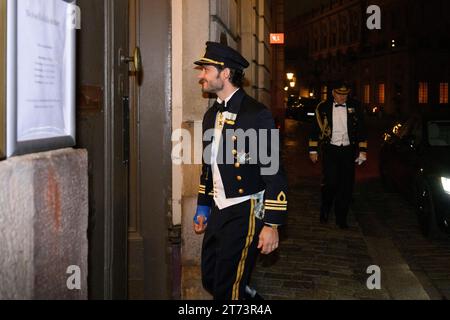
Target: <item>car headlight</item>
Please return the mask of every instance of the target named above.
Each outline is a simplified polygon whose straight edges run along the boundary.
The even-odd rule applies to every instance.
[[[450,194],[450,178],[441,177],[441,180],[443,188],[446,193]]]

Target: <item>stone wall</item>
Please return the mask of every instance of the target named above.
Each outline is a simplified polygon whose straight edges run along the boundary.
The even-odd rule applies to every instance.
[[[83,150],[64,149],[62,150],[16,157],[0,162],[0,299],[68,299],[87,299],[87,263],[88,245],[87,238],[88,216],[88,184],[87,153]]]

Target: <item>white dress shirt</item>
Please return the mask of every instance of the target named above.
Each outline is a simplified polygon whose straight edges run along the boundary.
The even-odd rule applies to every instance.
[[[348,131],[348,116],[347,105],[344,103],[345,107],[336,107],[337,103],[335,101],[333,104],[333,129],[331,141],[331,144],[337,146],[350,146],[350,141]]]
[[[217,160],[220,142],[222,135],[223,125],[222,123],[222,127],[219,123],[219,112],[216,118],[215,129],[214,142],[211,149],[212,157],[211,161],[213,177],[213,186],[214,200],[217,206],[221,210],[242,203],[251,199],[251,196],[247,196],[236,198],[226,198],[225,190],[217,162]],[[229,101],[233,96],[239,89],[238,89],[229,96],[229,97],[225,99],[225,109]],[[220,104],[223,102],[219,97],[216,101]]]

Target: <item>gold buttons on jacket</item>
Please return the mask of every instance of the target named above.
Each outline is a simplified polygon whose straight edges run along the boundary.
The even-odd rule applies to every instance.
[[[237,181],[242,181],[242,177],[240,176],[238,176],[236,177]]]
[[[239,194],[244,194],[244,189],[239,189],[238,193],[239,191]]]
[[[237,136],[232,136],[232,140],[235,141],[237,141]]]
[[[235,168],[240,168],[240,163],[235,163]]]
[[[238,153],[237,150],[232,150],[232,154],[235,155],[239,154]]]

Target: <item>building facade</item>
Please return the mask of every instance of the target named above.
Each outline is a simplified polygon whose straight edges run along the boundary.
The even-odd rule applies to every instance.
[[[439,0],[425,1],[385,0],[375,1],[353,0],[332,0],[327,4],[288,23],[287,27],[288,47],[287,57],[288,65],[299,73],[300,85],[300,95],[305,96],[311,94],[322,99],[326,98],[330,82],[338,80],[346,80],[354,86],[354,95],[362,101],[369,111],[376,107],[383,110],[388,114],[402,116],[416,110],[448,106],[449,60],[449,39],[450,24],[446,14],[450,8],[448,2]],[[367,25],[367,21],[373,14],[366,11],[370,5],[377,5],[381,10],[381,29],[370,30]]]

